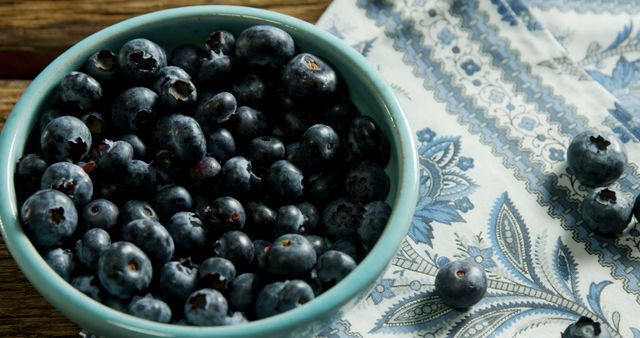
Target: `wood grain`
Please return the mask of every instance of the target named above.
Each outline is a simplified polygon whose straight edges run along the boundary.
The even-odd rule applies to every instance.
[[[315,22],[331,1],[329,0],[216,0],[201,1],[187,0],[153,1],[109,0],[96,1],[74,0],[61,1],[35,0],[12,1],[0,0],[0,61],[0,78],[31,78],[36,74],[57,55],[79,40],[109,25],[140,14],[173,7],[203,4],[243,5],[267,9],[297,17],[310,22]]]
[[[9,253],[3,240],[0,238],[0,287],[0,325],[0,337],[68,337],[77,336],[80,329],[49,304],[42,297],[31,285],[16,265]]]
[[[8,114],[12,109],[18,99],[27,86],[31,82],[28,80],[0,80],[0,131],[4,125]]]

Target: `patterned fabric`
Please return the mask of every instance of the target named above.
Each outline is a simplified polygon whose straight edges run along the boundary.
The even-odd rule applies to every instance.
[[[415,132],[420,163],[420,198],[409,233],[387,271],[378,281],[367,298],[324,331],[319,337],[555,337],[581,315],[600,321],[616,337],[640,337],[640,231],[635,227],[617,239],[604,239],[587,230],[577,210],[588,189],[580,185],[566,166],[566,150],[572,136],[587,128],[603,128],[615,133],[625,142],[630,162],[622,178],[613,184],[633,198],[640,185],[640,122],[640,42],[640,2],[633,0],[335,0],[317,24],[350,44],[375,66],[395,91]],[[473,259],[486,269],[489,280],[486,298],[466,311],[458,311],[443,305],[432,291],[437,268],[461,257]]]

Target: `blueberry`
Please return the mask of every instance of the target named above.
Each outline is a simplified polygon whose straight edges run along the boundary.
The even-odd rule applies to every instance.
[[[316,98],[325,97],[332,94],[337,90],[338,84],[338,79],[336,74],[331,66],[319,57],[309,53],[303,53],[295,56],[286,64],[282,73],[282,81],[285,85],[292,96],[302,98]]]
[[[380,166],[374,162],[368,161],[363,161],[347,173],[346,182],[346,189],[349,195],[359,202],[366,203],[376,200],[384,200],[389,192],[390,184],[390,180],[388,176]]]
[[[120,182],[122,187],[126,188],[128,193],[133,196],[141,196],[155,192],[157,180],[157,173],[155,168],[149,164],[141,160],[134,160],[128,161],[122,178]]]
[[[61,191],[71,198],[76,206],[80,208],[87,204],[91,200],[93,193],[93,184],[88,174],[80,167],[74,164],[67,162],[59,162],[51,165],[44,171],[41,181],[41,189],[55,189]]]
[[[193,44],[182,44],[173,49],[170,55],[169,60],[169,64],[179,67],[183,69],[192,77],[196,77],[200,69],[202,61],[206,56],[205,51],[198,46]]]
[[[303,181],[304,177],[302,171],[295,166],[290,162],[286,160],[279,160],[274,163],[266,172],[263,180],[266,190],[277,198],[291,198],[300,197],[303,193]]]
[[[133,243],[146,253],[152,262],[162,265],[172,259],[175,247],[172,237],[164,226],[158,222],[150,219],[143,218],[131,221],[123,226],[122,231],[122,238],[126,241]]]
[[[106,82],[115,79],[119,74],[118,56],[114,54],[112,50],[108,49],[101,49],[88,58],[84,65],[84,69],[87,74],[97,80]]]
[[[107,131],[107,123],[102,114],[98,112],[89,112],[82,115],[80,119],[89,129],[91,133],[93,139],[102,139]]]
[[[277,311],[280,313],[299,307],[314,299],[315,297],[313,290],[305,281],[294,279],[295,280],[286,281],[284,286],[280,292],[279,297]]]
[[[205,288],[196,291],[191,294],[185,303],[184,308],[184,314],[186,322],[192,325],[203,326],[217,326],[225,324],[228,311],[228,303],[224,296],[218,291],[214,289],[209,289]]]
[[[323,124],[315,124],[307,129],[302,136],[302,139],[300,144],[301,150],[304,155],[304,159],[307,166],[314,167],[320,166],[333,159],[337,152],[340,142],[338,136],[332,128]]]
[[[487,288],[487,278],[482,266],[470,260],[456,260],[448,263],[438,270],[435,280],[435,291],[439,296],[443,303],[453,308],[467,308],[479,302],[483,297]]]
[[[267,91],[267,86],[259,76],[255,74],[243,74],[235,77],[232,86],[232,92],[241,104],[246,105],[254,105],[264,97]]]
[[[254,109],[247,106],[239,106],[237,109],[233,119],[234,136],[241,137],[249,140],[258,136],[266,130],[267,126],[266,117],[263,112]]]
[[[221,174],[221,181],[222,185],[229,193],[231,195],[238,197],[244,196],[251,192],[253,186],[259,184],[259,178],[252,172],[251,164],[245,157],[237,156],[227,160],[222,167]]]
[[[268,284],[263,287],[258,294],[255,303],[255,313],[257,318],[260,319],[269,317],[278,314],[278,306],[279,302],[280,294],[285,285],[285,282],[276,281]]]
[[[156,153],[154,158],[152,162],[151,162],[157,173],[157,181],[162,184],[166,184],[175,183],[176,179],[184,175],[184,164],[172,151],[168,150],[161,150]]]
[[[69,249],[55,248],[46,251],[43,255],[45,262],[61,277],[68,282],[71,281],[75,268],[74,257],[73,253]]]
[[[254,260],[254,264],[258,271],[263,272],[267,270],[267,256],[271,248],[271,243],[268,241],[260,239],[257,239],[253,241],[255,257]]]
[[[224,325],[236,325],[248,322],[248,320],[245,314],[241,312],[235,312],[225,318]]]
[[[316,265],[316,269],[318,277],[323,284],[330,287],[336,284],[346,277],[348,274],[356,268],[356,264],[352,257],[340,251],[332,250],[328,250],[318,258]]]
[[[202,222],[195,213],[184,211],[176,213],[172,216],[166,226],[174,242],[176,249],[185,253],[189,252],[196,253],[204,250],[207,240],[207,234]]]
[[[246,217],[245,231],[253,235],[254,238],[265,238],[272,239],[277,213],[262,201],[252,201],[244,205]]]
[[[279,208],[277,214],[274,231],[275,236],[280,236],[291,233],[302,234],[306,234],[306,228],[304,227],[305,219],[300,209],[293,205],[286,205]]]
[[[188,190],[181,186],[175,185],[167,185],[160,189],[153,198],[153,202],[154,210],[156,210],[161,220],[167,220],[175,214],[175,213],[183,211],[190,211],[193,207],[194,202],[191,195]]]
[[[39,154],[31,153],[25,155],[20,159],[16,168],[15,176],[16,184],[16,188],[21,195],[27,196],[35,192],[40,189],[41,179],[43,174],[49,165],[47,163]]]
[[[103,95],[102,87],[99,82],[92,77],[84,73],[76,71],[72,71],[63,77],[59,84],[58,93],[60,99],[65,107],[75,110],[86,111],[97,106]]]
[[[329,239],[334,240],[344,237],[355,235],[359,220],[358,210],[358,206],[351,198],[343,197],[329,203],[324,209],[322,215],[321,222],[324,232]]]
[[[173,66],[167,66],[159,71],[160,75],[156,81],[154,88],[158,94],[161,102],[167,107],[171,109],[188,109],[197,102],[197,90],[190,77],[185,71],[181,70],[184,74],[173,75],[170,71],[165,75],[162,70],[168,68],[180,68]]]
[[[123,241],[119,241],[111,245],[100,257],[98,264],[98,277],[102,286],[112,295],[122,299],[129,299],[134,295],[142,292],[147,289],[151,282],[153,271],[151,262],[145,253],[135,245],[129,242]]]
[[[198,75],[198,80],[203,84],[216,88],[221,88],[223,87],[232,80],[233,70],[233,64],[231,58],[227,55],[222,54],[211,51],[208,56],[202,60]]]
[[[141,200],[130,200],[123,204],[120,215],[121,224],[125,225],[134,220],[141,219],[148,219],[156,221],[159,221],[159,218],[157,214],[150,204],[145,201]]]
[[[171,65],[159,69],[156,75],[155,81],[153,84],[152,89],[159,95],[162,90],[162,86],[167,82],[171,80],[176,80],[178,79],[186,81],[191,81],[191,75],[181,68],[180,67]]]
[[[347,134],[352,121],[360,114],[357,108],[349,98],[344,98],[332,104],[322,112],[322,118],[325,123],[335,130],[339,135]]]
[[[194,117],[199,124],[206,130],[213,130],[221,123],[227,120],[236,113],[237,103],[235,96],[228,92],[221,92],[207,99],[201,101],[196,108]]]
[[[63,116],[58,108],[51,108],[46,110],[40,115],[38,122],[38,124],[40,133],[44,132],[46,126],[52,121],[56,118]]]
[[[108,293],[108,292],[104,294],[103,295],[103,304],[117,311],[119,311],[125,313],[127,312],[128,307],[130,299],[122,299]]]
[[[245,311],[243,312],[251,311],[258,294],[262,288],[264,283],[262,278],[257,274],[249,272],[238,275],[231,283],[228,298],[229,304],[231,309],[237,311]]]
[[[134,149],[128,142],[122,141],[114,141],[116,142],[104,139],[98,146],[94,152],[96,157],[95,162],[96,163],[95,174],[107,180],[111,180],[124,174],[127,166],[134,156]]]
[[[390,146],[387,139],[375,121],[369,117],[363,115],[357,117],[353,120],[349,130],[348,139],[348,145],[353,153],[361,157],[375,162],[381,165],[386,165],[390,156]]]
[[[132,133],[128,133],[119,136],[116,140],[128,142],[132,147],[133,151],[133,159],[145,160],[147,153],[147,148],[145,142],[137,135]]]
[[[87,229],[100,228],[109,231],[114,228],[118,221],[119,211],[118,207],[111,201],[104,199],[97,199],[88,203],[82,210],[81,217]]]
[[[94,275],[80,275],[75,277],[71,281],[71,285],[78,290],[86,295],[99,302],[102,302],[101,294],[97,279]]]
[[[321,208],[331,201],[337,196],[342,196],[347,195],[345,183],[345,173],[339,169],[334,171],[328,171],[309,175],[306,184],[305,197],[311,202],[319,208]]]
[[[278,160],[284,159],[285,153],[285,147],[282,141],[275,137],[269,136],[262,136],[252,139],[250,145],[250,158],[253,165],[262,168],[267,168],[272,164]]]
[[[354,235],[338,238],[332,245],[330,249],[342,252],[348,255],[353,258],[356,263],[360,262],[365,255],[366,251],[358,237]]]
[[[372,248],[384,230],[386,226],[392,210],[390,206],[385,201],[375,201],[364,205],[364,211],[357,229],[357,234],[362,243],[368,248]]]
[[[567,160],[568,166],[573,172],[578,181],[586,186],[595,187],[606,186],[612,183],[622,175],[627,159],[626,152],[623,145],[616,136],[606,132],[594,130],[587,130],[576,135],[572,140],[567,151]]]
[[[319,257],[329,249],[329,247],[327,243],[324,238],[316,235],[306,235],[305,237],[310,243],[312,245],[316,252],[316,256]]]
[[[33,243],[39,246],[48,247],[62,244],[64,240],[72,235],[76,228],[78,219],[77,212],[72,200],[65,194],[57,190],[49,189],[38,191],[29,197],[22,205],[20,214],[23,226],[25,231]]]
[[[231,32],[224,30],[218,30],[211,33],[205,41],[205,43],[209,50],[227,55],[231,55],[234,50],[235,46],[235,36]]]
[[[310,127],[311,123],[308,117],[304,114],[300,112],[293,111],[285,114],[282,119],[278,124],[273,131],[273,135],[285,141],[291,142],[297,140],[302,137],[305,131]]]
[[[233,136],[227,129],[223,128],[218,128],[213,130],[206,133],[207,145],[207,153],[214,157],[219,161],[224,161],[231,157],[235,156],[237,153],[235,141]]]
[[[132,87],[119,94],[114,101],[111,110],[111,120],[114,126],[125,132],[147,132],[150,127],[156,120],[158,113],[160,100],[158,94],[151,90],[145,87]]]
[[[40,139],[41,148],[47,160],[51,162],[60,162],[65,161],[76,162],[89,152],[92,142],[91,133],[87,126],[78,118],[71,116],[62,116],[54,119],[46,125],[42,133]]]
[[[209,205],[205,207],[204,214],[200,216],[207,224],[217,231],[239,230],[243,227],[246,219],[246,215],[242,204],[234,198],[229,196],[224,196],[216,199]]]
[[[154,79],[157,71],[167,65],[167,60],[166,55],[163,49],[155,43],[147,39],[140,38],[127,41],[121,48],[119,52],[118,62],[121,69],[128,77],[138,83],[150,81]]]
[[[319,212],[316,207],[312,204],[308,202],[302,202],[295,205],[300,210],[304,217],[304,222],[303,227],[309,232],[313,232],[318,227],[320,220],[320,216]]]
[[[206,152],[206,140],[202,131],[197,121],[191,117],[179,114],[173,114],[159,120],[155,132],[155,144],[158,149],[164,149],[172,151],[181,161],[195,162],[203,158]]]
[[[234,266],[239,269],[243,269],[249,266],[253,261],[255,253],[253,243],[250,237],[243,232],[234,230],[226,232],[217,240],[214,242],[213,247],[214,254],[219,257],[225,258],[232,262]]]
[[[233,263],[228,259],[220,257],[213,257],[205,260],[200,264],[198,275],[198,282],[200,287],[211,288],[215,289],[221,292],[227,292],[232,281],[236,276],[236,269]]]
[[[633,202],[628,199],[622,192],[609,188],[596,188],[588,193],[583,200],[581,207],[581,214],[587,226],[592,230],[604,236],[612,236],[623,231],[628,226],[631,221],[633,210]]]
[[[161,290],[174,301],[178,303],[184,302],[192,292],[196,290],[198,278],[198,269],[191,264],[190,260],[172,261],[166,263],[160,271],[158,280]]]
[[[91,269],[96,269],[101,254],[111,246],[111,239],[108,233],[104,230],[100,228],[94,228],[88,230],[81,239],[76,242],[75,251],[79,261]]]
[[[610,338],[611,336],[610,332],[606,328],[602,327],[601,323],[595,321],[588,317],[580,317],[578,321],[571,324],[561,333],[561,338]]]
[[[128,307],[128,313],[134,316],[148,320],[164,323],[169,323],[172,315],[171,310],[167,304],[161,300],[156,298],[149,294],[143,297],[134,297]]]
[[[220,163],[213,157],[206,156],[189,168],[189,179],[193,189],[208,190],[212,186],[216,184],[218,180],[219,175],[222,169]]]
[[[294,56],[295,50],[295,46],[293,38],[286,32],[279,28],[267,25],[256,25],[243,30],[237,38],[235,46],[235,55],[238,60],[243,63],[254,66],[265,66],[273,68],[279,68],[289,61],[290,58]]]
[[[272,273],[277,276],[287,276],[291,277],[300,276],[310,271],[314,266],[317,260],[315,249],[304,236],[297,234],[286,234],[275,239],[272,244],[266,256],[268,269]]]

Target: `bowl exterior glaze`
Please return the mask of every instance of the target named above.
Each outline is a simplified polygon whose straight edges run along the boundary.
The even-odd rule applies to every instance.
[[[25,275],[41,295],[71,320],[93,333],[107,337],[297,337],[312,336],[341,315],[347,309],[364,298],[377,278],[383,273],[403,240],[410,225],[418,195],[417,160],[412,134],[407,121],[391,90],[361,55],[337,38],[302,20],[269,11],[246,7],[230,6],[190,6],[160,11],[135,17],[108,27],[82,40],[57,58],[30,84],[10,114],[0,137],[0,207],[0,231],[10,252]],[[340,283],[301,308],[272,317],[236,326],[214,327],[196,327],[162,324],[144,320],[119,312],[92,300],[72,287],[50,269],[26,236],[19,223],[19,207],[16,200],[13,180],[16,163],[22,155],[30,132],[35,125],[42,108],[53,105],[56,85],[64,75],[80,68],[86,59],[97,50],[107,47],[117,51],[123,43],[133,38],[144,37],[153,40],[168,50],[181,43],[202,41],[211,31],[224,28],[237,34],[243,29],[256,24],[269,24],[282,28],[291,34],[300,50],[314,53],[327,60],[340,72],[350,90],[352,99],[363,114],[370,115],[376,120],[390,140],[392,153],[390,162],[386,169],[391,179],[391,190],[388,200],[393,209],[389,224],[377,244],[353,272]]]

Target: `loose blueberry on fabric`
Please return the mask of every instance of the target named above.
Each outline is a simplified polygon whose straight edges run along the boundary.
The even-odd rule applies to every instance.
[[[21,206],[20,218],[25,231],[52,269],[86,295],[114,309],[150,320],[191,325],[233,325],[287,311],[303,305],[347,276],[375,243],[389,220],[390,207],[386,202],[389,180],[382,168],[389,161],[389,144],[375,120],[360,115],[329,61],[297,49],[292,37],[280,28],[264,25],[251,27],[236,35],[223,29],[211,33],[201,46],[188,43],[176,46],[169,55],[155,42],[142,38],[127,41],[119,50],[100,49],[88,58],[81,70],[66,74],[58,86],[56,106],[44,108],[33,138],[40,143],[31,145],[16,167],[16,189]]]
[[[561,338],[610,338],[611,336],[610,332],[606,328],[602,327],[600,323],[595,321],[588,317],[579,317],[579,320],[569,325],[561,334]]]
[[[435,291],[443,303],[451,307],[463,309],[470,307],[478,302],[484,297],[487,287],[487,280],[485,272],[481,265],[467,259],[468,260],[457,260],[449,262],[440,268],[436,275],[435,282]]]
[[[582,202],[581,211],[584,220],[588,227],[598,233],[605,236],[612,236],[622,232],[629,224],[631,220],[633,211],[633,201],[629,200],[625,194],[612,188],[596,188],[589,192]]]
[[[623,145],[616,136],[606,132],[595,130],[587,130],[576,135],[572,140],[567,151],[567,164],[580,183],[590,187],[601,187],[609,185],[619,178],[622,174],[627,161],[627,157],[625,149]]]

